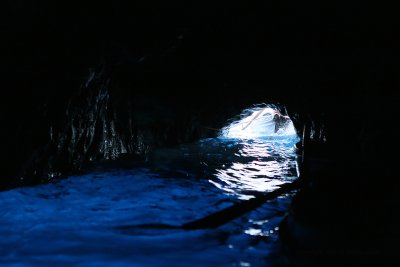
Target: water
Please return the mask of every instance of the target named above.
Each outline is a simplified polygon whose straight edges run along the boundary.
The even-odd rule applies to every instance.
[[[264,192],[272,191],[280,184],[290,182],[296,179],[295,155],[292,148],[297,139],[294,135],[276,135],[253,139],[238,139],[222,137],[204,140],[175,148],[159,150],[152,154],[148,162],[133,168],[115,166],[111,168],[99,168],[84,175],[70,177],[45,185],[13,189],[0,193],[0,266],[232,266],[275,266],[279,261],[279,241],[277,231],[290,202],[290,195],[283,195],[246,214],[215,229],[188,230],[150,226],[157,224],[178,225],[198,219]],[[146,223],[151,227],[140,227]]]

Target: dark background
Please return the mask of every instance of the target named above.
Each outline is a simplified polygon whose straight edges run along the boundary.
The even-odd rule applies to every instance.
[[[219,127],[243,108],[259,102],[281,103],[287,107],[292,119],[298,118],[299,129],[307,119],[327,124],[333,145],[341,144],[345,138],[374,123],[373,132],[381,131],[394,120],[399,78],[398,50],[399,42],[395,9],[388,6],[351,2],[255,1],[140,1],[127,4],[122,1],[109,1],[105,3],[89,2],[77,4],[61,1],[55,3],[43,0],[33,3],[25,1],[6,1],[3,5],[1,19],[1,49],[2,73],[1,122],[2,162],[8,162],[2,172],[4,177],[16,177],[23,164],[30,166],[34,153],[46,154],[41,162],[50,156],[41,150],[49,141],[50,131],[63,132],[65,138],[68,125],[79,128],[76,123],[83,118],[84,108],[93,107],[91,113],[99,103],[90,98],[105,84],[111,107],[103,119],[107,123],[113,118],[121,122],[133,116],[139,118],[152,118],[141,124],[137,123],[137,129],[147,128],[147,134],[159,133],[168,125],[173,125],[175,130],[162,140],[158,137],[150,138],[150,146],[171,145],[213,135],[200,126]],[[97,73],[91,93],[83,90],[90,73]],[[184,133],[188,127],[196,128],[195,133]],[[361,117],[364,122],[358,128],[354,126]],[[119,133],[128,131],[121,126]],[[138,148],[133,147],[130,152],[134,153]]]

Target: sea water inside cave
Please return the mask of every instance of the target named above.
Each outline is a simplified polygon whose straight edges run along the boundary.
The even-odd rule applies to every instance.
[[[158,224],[179,225],[198,219],[255,196],[260,193],[272,191],[282,184],[290,182],[297,178],[296,157],[293,147],[298,138],[291,123],[276,132],[265,129],[272,126],[270,113],[260,107],[246,112],[246,118],[242,117],[223,129],[220,136],[172,148],[159,149],[150,155],[147,162],[132,165],[126,164],[100,165],[84,174],[54,181],[48,184],[21,188],[0,192],[0,266],[186,266],[275,266],[279,261],[279,224],[286,212],[290,203],[291,195],[287,194],[276,198],[234,220],[212,229],[187,230],[176,228],[151,227]],[[240,119],[246,125],[247,136],[240,131]],[[258,118],[252,121],[247,118],[257,114]]]

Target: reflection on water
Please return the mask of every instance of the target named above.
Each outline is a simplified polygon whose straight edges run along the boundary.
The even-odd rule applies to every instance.
[[[253,192],[268,192],[276,189],[278,185],[291,181],[296,178],[295,169],[295,156],[292,147],[298,138],[292,138],[292,140],[287,139],[278,141],[271,139],[267,139],[240,141],[237,146],[242,148],[237,151],[238,160],[215,170],[215,179],[209,180],[217,187],[229,193],[238,195],[240,199],[246,199],[251,198]]]
[[[178,225],[203,217],[232,205],[238,199],[248,199],[261,192],[270,191],[280,184],[292,181],[296,177],[295,156],[292,148],[297,139],[296,135],[278,135],[247,139],[228,138],[223,136],[173,148],[156,151],[143,166],[130,169],[115,168],[72,177],[49,184],[33,187],[20,188],[0,193],[0,266],[183,266],[274,266],[278,249],[278,225],[286,211],[290,200],[290,196],[281,196],[265,204],[259,208],[216,229],[194,230],[134,228],[125,231],[117,230],[119,226],[147,224],[169,224]]]

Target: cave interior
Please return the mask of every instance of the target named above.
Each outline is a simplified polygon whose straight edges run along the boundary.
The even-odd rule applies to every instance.
[[[367,242],[376,252],[391,252],[398,235],[395,214],[399,204],[398,190],[395,181],[397,123],[396,110],[397,98],[395,92],[398,85],[398,44],[394,11],[373,6],[336,2],[307,3],[296,1],[273,2],[269,1],[246,3],[242,1],[173,1],[142,1],[129,5],[121,1],[72,4],[62,2],[40,1],[33,3],[18,1],[6,4],[6,15],[2,17],[2,57],[5,81],[0,102],[1,138],[2,144],[0,182],[2,190],[48,182],[53,179],[83,171],[92,162],[130,157],[134,160],[142,159],[155,148],[172,146],[214,136],[227,120],[253,104],[270,103],[281,105],[293,121],[302,140],[305,162],[303,169],[306,181],[292,203],[297,217],[311,225],[340,226],[340,218],[348,218],[354,225],[340,240],[358,240],[358,244]],[[288,238],[288,242],[294,247],[304,247],[307,241]],[[105,138],[113,144],[109,148],[101,145]]]

